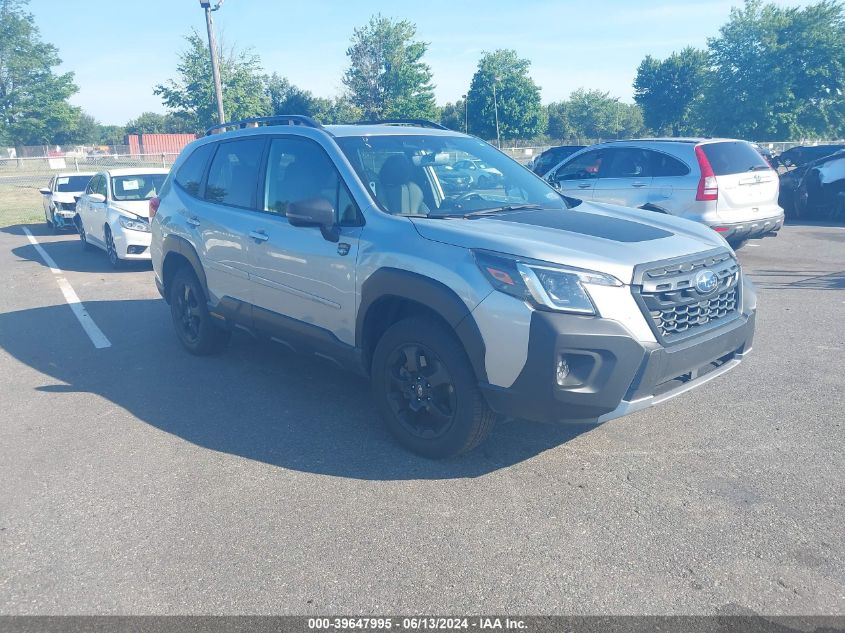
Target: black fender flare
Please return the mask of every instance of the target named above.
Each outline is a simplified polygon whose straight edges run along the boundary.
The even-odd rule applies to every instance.
[[[432,278],[406,270],[391,268],[381,268],[369,276],[361,286],[361,299],[356,319],[356,347],[363,348],[365,344],[365,324],[370,309],[381,300],[389,298],[404,299],[424,306],[438,315],[452,328],[462,344],[479,381],[486,382],[487,378],[485,361],[486,351],[484,340],[468,306],[451,288]]]
[[[172,253],[178,254],[188,261],[198,279],[207,299],[209,296],[206,276],[198,255],[192,244],[184,238],[171,234],[164,238],[162,245],[162,283],[166,285],[163,292],[165,300],[168,300],[169,290],[167,286],[166,264],[168,256]]]

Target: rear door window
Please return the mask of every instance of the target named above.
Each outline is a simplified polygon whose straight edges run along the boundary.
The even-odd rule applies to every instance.
[[[265,143],[264,138],[249,138],[240,140],[219,143],[213,160],[210,166],[204,196],[207,201],[233,206],[252,209],[256,208],[255,200],[261,159]]]
[[[617,148],[608,151],[599,174],[600,178],[647,178],[651,176],[649,151],[636,148]]]
[[[657,177],[669,177],[684,176],[690,173],[689,167],[679,160],[664,153],[650,151],[652,176]]]
[[[726,141],[728,142],[704,143],[701,147],[716,176],[736,174],[758,170],[770,169],[769,165],[757,151],[748,143],[741,141]]]

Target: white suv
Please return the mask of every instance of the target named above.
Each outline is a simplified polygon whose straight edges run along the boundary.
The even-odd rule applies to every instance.
[[[542,176],[570,197],[582,200],[593,200],[669,214],[704,223],[721,234],[736,248],[748,239],[776,233],[783,225],[784,213],[778,202],[779,176],[757,151],[747,142],[733,139],[643,139],[611,142],[591,146],[565,159],[547,171]]]

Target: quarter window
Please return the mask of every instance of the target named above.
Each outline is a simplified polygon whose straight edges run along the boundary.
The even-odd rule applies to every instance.
[[[193,196],[198,197],[203,175],[209,159],[215,148],[215,144],[208,143],[194,150],[182,165],[175,177],[175,181],[188,193]]]
[[[360,213],[358,207],[331,160],[322,148],[313,141],[300,138],[276,138],[271,141],[267,163],[267,174],[265,180],[263,210],[285,216],[291,203],[308,199],[323,198],[329,201],[337,212],[338,222],[342,225],[347,226],[360,224]]]
[[[245,208],[255,208],[255,195],[257,186],[260,160],[264,145],[263,138],[251,138],[234,141],[219,143],[210,167],[204,197],[207,201]]]

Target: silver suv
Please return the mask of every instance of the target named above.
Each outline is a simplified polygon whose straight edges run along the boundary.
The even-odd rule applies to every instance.
[[[779,183],[778,174],[748,142],[731,139],[645,139],[611,142],[591,146],[563,160],[542,175],[568,196],[583,200],[594,200],[670,214],[703,223],[721,234],[736,248],[749,238],[760,237],[777,232],[783,225],[784,213],[778,202]]]
[[[305,350],[370,377],[375,401],[390,430],[407,448],[430,457],[454,456],[481,443],[499,416],[541,420],[605,421],[663,401],[695,387],[736,366],[751,348],[757,300],[731,249],[718,234],[696,222],[593,202],[570,208],[562,194],[484,141],[422,121],[399,121],[323,127],[306,117],[289,116],[243,121],[219,127],[185,148],[151,207],[152,259],[158,288],[170,306],[178,339],[194,355],[220,351],[236,326],[298,350]],[[480,161],[501,173],[501,178],[459,190],[443,188],[435,168],[465,160]]]

